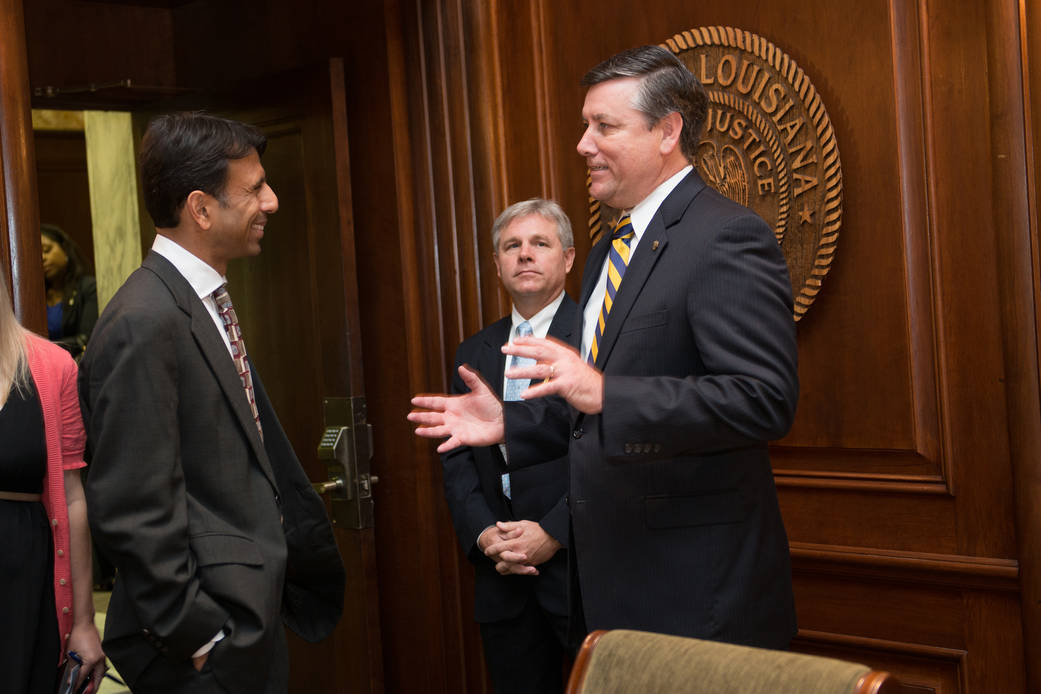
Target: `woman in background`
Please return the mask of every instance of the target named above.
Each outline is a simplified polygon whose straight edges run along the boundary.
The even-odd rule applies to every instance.
[[[106,666],[94,619],[90,541],[84,493],[80,479],[85,439],[76,386],[77,367],[67,352],[22,328],[15,317],[4,273],[0,271],[0,626],[0,687],[6,692],[54,694],[58,679],[58,668],[68,650],[77,652],[83,661],[82,676],[92,676],[87,692],[94,692]]]
[[[50,339],[63,347],[78,360],[82,354],[98,317],[98,302],[95,278],[85,273],[86,267],[76,244],[61,228],[50,224],[41,224],[41,237],[43,264],[46,287],[48,334]]]

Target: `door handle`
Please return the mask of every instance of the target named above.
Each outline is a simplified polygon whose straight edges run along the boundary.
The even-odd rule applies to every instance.
[[[324,482],[311,483],[317,493],[324,494],[340,491],[345,489],[345,481],[338,477]],[[375,485],[379,480],[378,476],[374,475],[370,475],[366,478],[359,481],[362,485],[366,482],[370,485]],[[371,492],[371,486],[366,491]]]
[[[322,482],[311,483],[317,493],[322,494],[326,494],[332,492],[343,490],[345,487],[344,482],[342,478],[337,478]]]
[[[365,421],[366,407],[364,397],[322,399],[325,427],[317,449],[317,458],[326,464],[328,480],[311,484],[318,493],[328,495],[332,509],[333,524],[358,529],[372,527],[374,515],[373,508],[372,489],[378,478],[370,473],[370,462],[372,454],[372,439],[371,426]]]

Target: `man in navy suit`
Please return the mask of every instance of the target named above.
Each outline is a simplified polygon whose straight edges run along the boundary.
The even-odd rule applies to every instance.
[[[582,595],[570,607],[589,629],[632,628],[776,648],[786,648],[796,629],[788,545],[769,462],[767,442],[785,435],[791,425],[798,396],[797,355],[790,282],[784,258],[769,226],[751,211],[709,189],[692,167],[708,107],[704,89],[675,56],[660,47],[645,46],[620,53],[592,69],[582,81],[588,88],[582,114],[587,127],[577,147],[591,172],[591,195],[621,212],[630,223],[618,231],[619,252],[610,233],[592,249],[585,268],[580,306],[585,318],[580,352],[549,339],[519,338],[503,351],[537,360],[534,365],[507,371],[509,377],[534,379],[523,404],[499,402],[471,371],[460,372],[473,392],[463,396],[415,398],[412,403],[430,411],[410,414],[421,436],[449,437],[438,449],[504,440],[511,470],[535,464],[561,449],[569,452],[573,571]],[[547,396],[564,397],[572,410],[562,414]],[[519,561],[510,569],[525,574],[532,568]]]
[[[562,666],[567,634],[567,548],[569,531],[566,454],[506,475],[504,446],[459,447],[443,455],[445,493],[459,542],[475,569],[475,617],[480,626],[487,666],[497,693],[546,694],[563,691]],[[557,203],[537,198],[511,205],[494,221],[492,236],[497,273],[514,304],[510,314],[463,341],[456,352],[456,367],[466,364],[488,379],[497,397],[514,398],[529,385],[529,379],[504,379],[507,360],[500,347],[520,335],[551,336],[568,344],[577,344],[578,307],[564,291],[564,284],[576,253],[569,219]],[[530,576],[514,575],[508,568],[518,562],[532,568]],[[469,390],[457,373],[452,383],[452,393],[465,393]]]

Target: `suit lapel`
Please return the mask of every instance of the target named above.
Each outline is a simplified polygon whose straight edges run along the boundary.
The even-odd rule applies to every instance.
[[[489,385],[499,398],[503,397],[503,385],[506,357],[501,351],[501,347],[509,340],[509,334],[512,322],[511,318],[507,316],[494,324],[485,332],[485,339],[483,343],[475,365],[478,371],[494,379]]]
[[[577,321],[578,317],[577,306],[566,293],[548,329],[548,335],[558,339],[577,348],[573,336],[580,333],[579,325]]]
[[[668,250],[668,229],[678,222],[695,197],[706,185],[693,169],[665,199],[650,221],[628,266],[609,315],[604,334],[598,348],[597,368],[603,370],[623,325],[657,262]],[[602,262],[592,267],[598,269],[602,266]]]
[[[604,234],[602,239],[591,250],[583,270],[583,278],[581,296],[578,305],[583,311],[599,278],[602,267],[609,251],[610,234]]]
[[[189,316],[192,335],[203,357],[209,365],[239,426],[243,429],[261,469],[274,488],[279,488],[258,431],[239,376],[222,338],[211,316],[188,282],[169,261],[151,251],[142,263],[160,277],[170,290],[179,308]]]

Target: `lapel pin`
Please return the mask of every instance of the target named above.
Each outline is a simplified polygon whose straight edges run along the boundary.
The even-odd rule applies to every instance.
[[[657,250],[659,246],[659,242],[658,240],[654,240],[651,248],[652,252]]]

